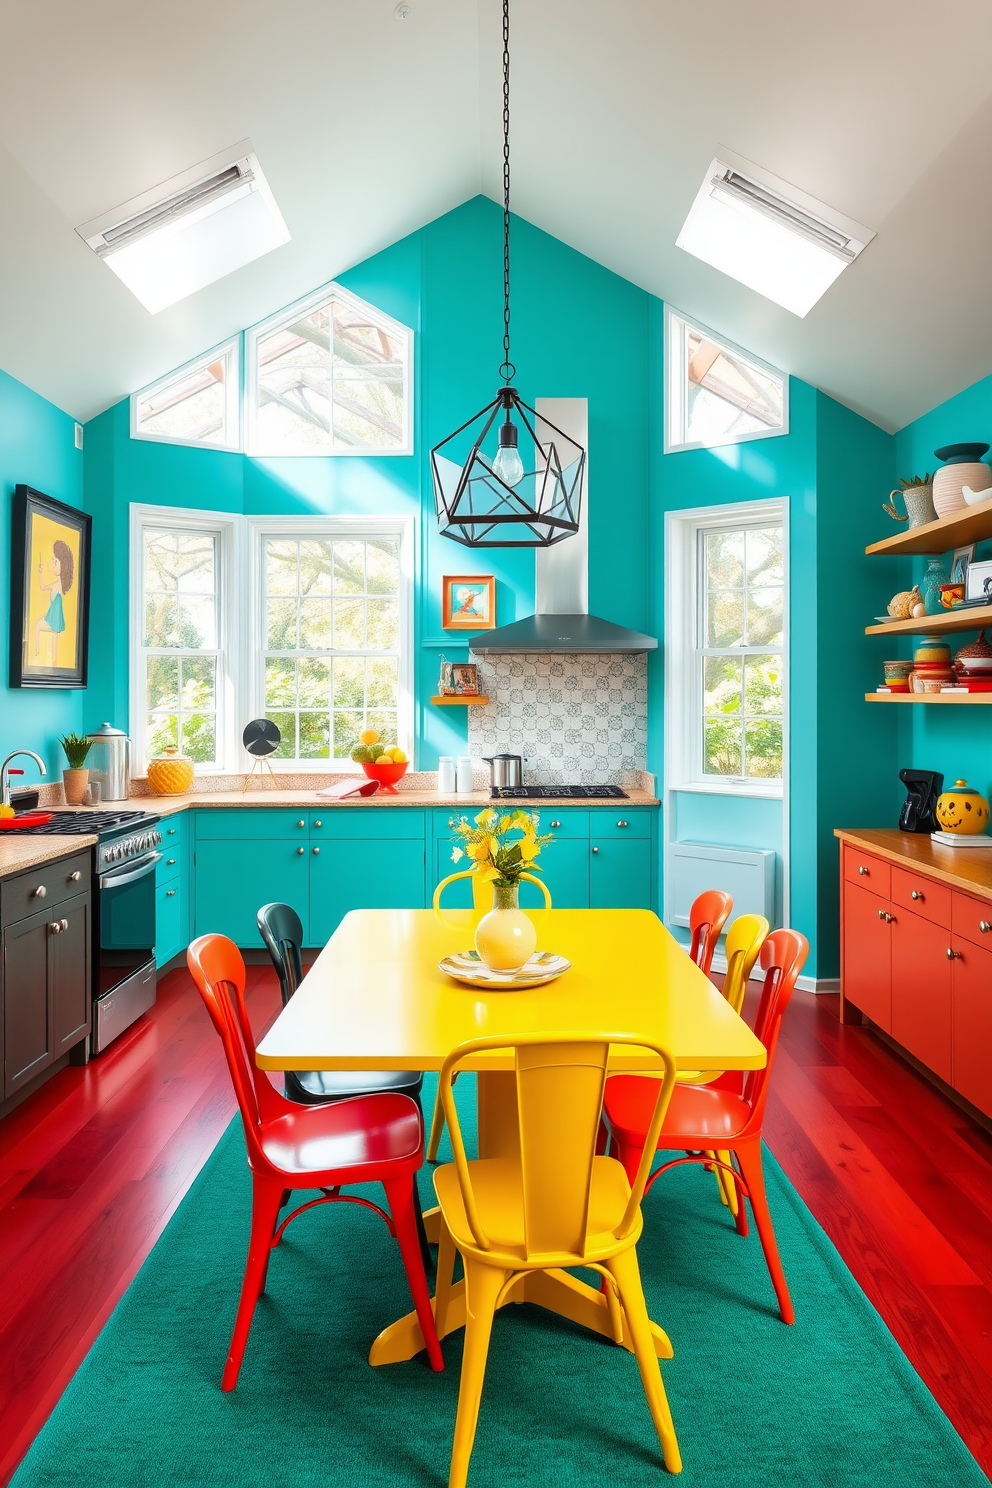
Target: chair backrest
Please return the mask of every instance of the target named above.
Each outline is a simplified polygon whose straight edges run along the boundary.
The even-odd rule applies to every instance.
[[[432,906],[434,910],[438,910],[442,893],[447,886],[457,880],[467,878],[471,879],[473,902],[473,909],[477,912],[486,912],[492,908],[493,902],[492,881],[484,881],[473,870],[461,870],[446,877],[437,886],[433,894]],[[544,881],[533,875],[525,872],[520,875],[521,879],[536,884],[541,889],[547,910],[552,907],[551,896]]]
[[[260,1145],[258,1129],[262,1121],[284,1109],[284,1105],[255,1063],[255,1043],[245,1003],[245,966],[239,950],[228,938],[217,933],[198,937],[189,947],[187,953],[188,968],[222,1040],[243,1123],[250,1160],[255,1168],[266,1163]]]
[[[744,1100],[752,1107],[747,1127],[760,1129],[782,1018],[791,998],[797,979],[808,956],[809,947],[806,938],[799,932],[789,929],[778,929],[768,936],[761,949],[761,965],[765,975],[754,1031],[766,1049],[766,1062],[764,1068],[748,1072],[743,1089]]]
[[[763,916],[752,914],[738,916],[728,931],[725,942],[727,969],[724,981],[724,995],[736,1013],[740,1014],[749,978],[770,929],[769,922]]]
[[[257,914],[257,925],[279,978],[284,1007],[302,982],[302,968],[301,953],[303,937],[303,929],[300,917],[288,904],[277,902],[272,902],[261,907]]]
[[[716,946],[721,932],[733,908],[733,898],[728,892],[717,890],[708,890],[697,896],[690,909],[689,922],[691,933],[690,957],[705,974],[709,975]]]
[[[445,1059],[440,1076],[439,1091],[450,1135],[459,1183],[473,1236],[481,1249],[490,1250],[492,1245],[481,1224],[452,1091],[452,1078],[459,1065],[480,1050],[514,1049],[520,1149],[520,1178],[527,1258],[532,1261],[551,1256],[575,1256],[577,1263],[585,1256],[588,1236],[590,1189],[611,1044],[626,1044],[653,1051],[660,1058],[664,1078],[653,1082],[658,1093],[639,1168],[616,1237],[625,1238],[633,1229],[675,1080],[675,1061],[663,1047],[625,1033],[582,1034],[568,1032],[521,1035],[511,1042],[498,1036],[463,1043]]]

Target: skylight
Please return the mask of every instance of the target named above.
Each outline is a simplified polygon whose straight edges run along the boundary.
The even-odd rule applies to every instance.
[[[75,230],[153,315],[290,240],[288,231],[249,142],[245,141],[80,227]]]
[[[131,396],[131,436],[135,438],[236,450],[240,448],[239,337],[235,338]]]
[[[666,306],[665,451],[710,447],[788,433],[788,376]]]
[[[805,316],[849,264],[862,252],[875,233],[763,170],[725,151],[712,161],[676,242],[677,246],[801,317]]]

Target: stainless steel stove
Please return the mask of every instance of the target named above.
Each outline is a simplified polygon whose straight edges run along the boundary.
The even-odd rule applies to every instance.
[[[495,787],[491,789],[491,799],[523,799],[530,800],[563,799],[590,800],[595,799],[627,799],[627,793],[615,785],[580,786],[529,786]]]

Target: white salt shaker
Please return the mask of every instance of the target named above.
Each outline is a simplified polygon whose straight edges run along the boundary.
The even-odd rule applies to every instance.
[[[454,758],[449,756],[443,756],[439,758],[438,768],[437,789],[439,794],[448,795],[455,793],[456,789],[456,772]]]
[[[467,794],[473,791],[473,765],[471,756],[459,756],[456,762],[456,790],[458,794]]]

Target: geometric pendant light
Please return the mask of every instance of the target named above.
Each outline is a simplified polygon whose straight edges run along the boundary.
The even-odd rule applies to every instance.
[[[586,455],[583,448],[522,401],[511,383],[516,371],[510,359],[510,177],[509,154],[509,0],[503,0],[503,106],[504,308],[503,361],[498,373],[504,384],[486,406],[431,450],[431,468],[440,534],[469,547],[548,547],[576,533],[579,527],[581,491]]]

